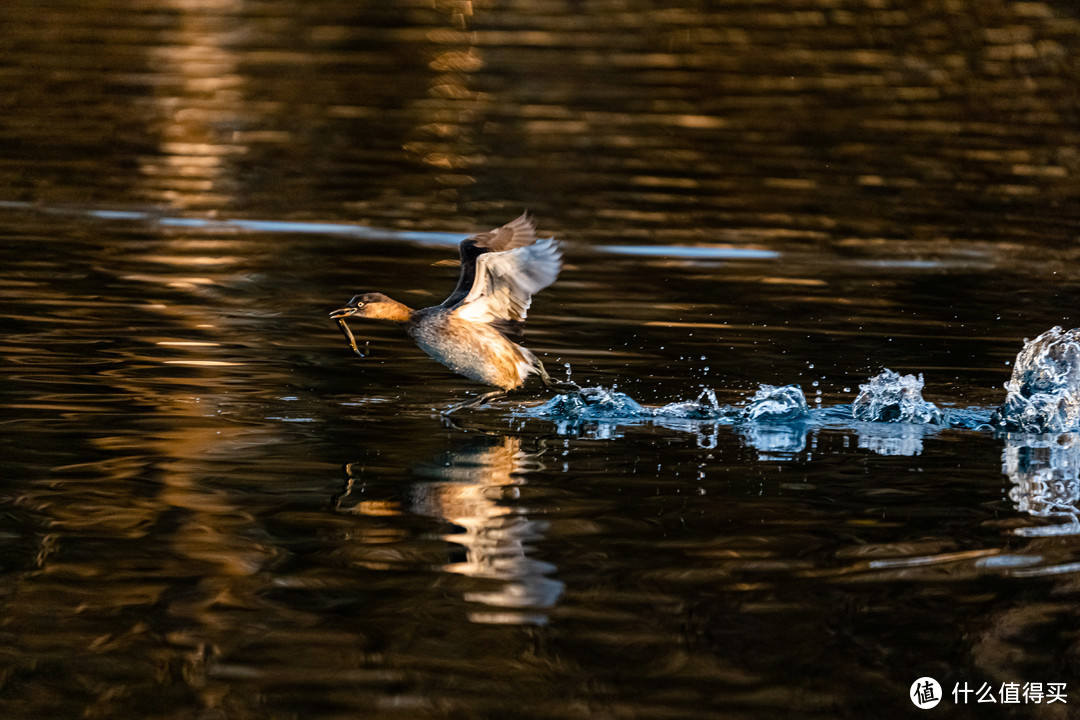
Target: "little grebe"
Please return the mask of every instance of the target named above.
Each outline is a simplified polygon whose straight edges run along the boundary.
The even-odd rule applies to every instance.
[[[450,407],[447,412],[484,403],[522,386],[530,374],[538,374],[546,387],[563,392],[579,391],[574,383],[553,381],[537,356],[511,340],[521,338],[526,315],[532,296],[555,281],[561,268],[561,254],[554,238],[537,239],[532,221],[524,215],[499,228],[467,238],[459,246],[461,267],[457,286],[441,305],[414,310],[380,293],[368,293],[355,296],[343,307],[329,314],[338,321],[356,351],[355,344],[343,318],[354,317],[387,320],[405,325],[406,332],[428,355],[457,373],[500,389]]]

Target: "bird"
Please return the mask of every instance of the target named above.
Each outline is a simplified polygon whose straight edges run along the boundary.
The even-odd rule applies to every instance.
[[[523,386],[530,375],[536,374],[547,388],[562,393],[581,392],[577,384],[553,380],[534,353],[517,343],[523,336],[523,326],[533,296],[556,281],[562,266],[561,250],[554,237],[537,240],[535,227],[528,213],[500,227],[468,237],[459,244],[460,271],[456,287],[440,305],[415,310],[379,292],[357,294],[344,306],[330,313],[330,318],[338,322],[355,352],[360,355],[345,318],[359,318],[388,321],[403,325],[406,332],[425,353],[454,372],[497,389],[451,406],[444,413],[482,405]]]

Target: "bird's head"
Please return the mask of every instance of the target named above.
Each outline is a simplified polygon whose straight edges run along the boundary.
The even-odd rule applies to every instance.
[[[408,322],[412,311],[404,305],[380,293],[366,293],[354,296],[345,306],[330,313],[330,319],[340,319],[352,317],[387,320],[397,322]]]

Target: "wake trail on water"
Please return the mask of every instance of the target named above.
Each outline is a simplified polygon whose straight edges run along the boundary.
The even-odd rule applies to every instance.
[[[559,422],[594,421],[690,421],[732,425],[753,423],[835,425],[844,421],[928,425],[935,428],[952,427],[971,429],[990,425],[993,408],[942,409],[923,399],[921,393],[924,382],[922,376],[900,375],[887,369],[863,384],[852,404],[818,408],[810,408],[800,386],[795,384],[780,386],[762,384],[745,405],[720,405],[714,389],[704,388],[694,400],[681,400],[661,406],[644,405],[626,393],[600,386],[584,387],[579,393],[559,395],[541,405],[522,410],[520,414]]]
[[[1040,524],[1013,529],[1014,534],[1037,537],[1080,534],[1080,329],[1053,328],[1026,342],[1015,361],[1003,404],[995,408],[942,408],[922,398],[923,375],[902,375],[886,369],[860,385],[852,404],[810,408],[800,385],[760,385],[756,393],[741,405],[720,405],[714,389],[702,389],[696,398],[650,407],[615,389],[588,386],[576,394],[556,396],[544,404],[519,410],[516,414],[553,421],[559,434],[605,439],[619,436],[622,427],[649,424],[692,433],[701,448],[717,448],[721,426],[729,426],[765,460],[788,461],[798,456],[809,459],[817,443],[806,454],[809,434],[824,427],[853,432],[860,447],[884,456],[920,455],[924,438],[946,429],[981,431],[1003,438],[1002,471],[1014,483],[1007,496],[1021,512],[1040,519]]]
[[[910,454],[921,450],[921,438],[946,428],[992,432],[1059,433],[1080,431],[1080,329],[1065,331],[1056,326],[1024,345],[1016,360],[1004,403],[998,407],[940,407],[923,398],[924,376],[902,375],[886,368],[862,385],[850,405],[810,407],[800,385],[762,385],[743,405],[721,405],[713,388],[703,388],[697,397],[657,406],[642,404],[628,394],[601,386],[584,387],[579,393],[559,395],[540,405],[518,410],[517,415],[552,420],[560,433],[608,437],[616,435],[620,426],[647,423],[702,434],[721,425],[735,426],[761,449],[779,452],[798,450],[808,431],[822,427],[846,427],[856,429],[865,445],[885,454]]]

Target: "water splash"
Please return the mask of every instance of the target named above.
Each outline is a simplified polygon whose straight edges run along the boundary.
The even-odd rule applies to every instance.
[[[752,422],[782,423],[808,419],[810,412],[805,397],[800,387],[796,385],[778,386],[760,385],[758,390],[747,407],[742,412],[743,419]]]
[[[1080,328],[1064,331],[1060,326],[1056,326],[1026,344],[1017,356],[1011,378],[1005,385],[1008,394],[1003,405],[996,410],[991,422],[1007,430],[1033,433],[1050,432],[1067,432],[1080,429]]]
[[[555,422],[557,432],[561,435],[584,435],[598,439],[608,439],[619,437],[619,427],[651,423],[679,431],[695,433],[702,447],[716,447],[716,424],[730,421],[730,409],[720,406],[712,389],[703,389],[696,399],[675,402],[659,407],[649,407],[641,404],[625,393],[599,386],[582,388],[579,393],[559,395],[538,406],[521,408],[516,413],[522,416],[541,418]]]
[[[558,434],[590,436],[601,440],[618,437],[623,426],[649,424],[694,434],[702,447],[716,447],[719,425],[731,425],[744,442],[769,459],[787,459],[806,448],[810,433],[824,427],[852,429],[858,436],[858,446],[882,455],[916,455],[922,452],[924,439],[945,429],[986,430],[1002,426],[1001,418],[994,419],[990,407],[941,408],[923,398],[924,376],[902,375],[887,369],[862,384],[853,404],[810,407],[799,385],[774,386],[762,384],[747,402],[740,406],[721,406],[713,389],[703,388],[696,398],[657,406],[644,405],[625,393],[599,386],[583,388],[579,394],[559,395],[541,405],[517,409],[517,415],[554,421]],[[1080,382],[1080,330],[1064,333],[1057,327],[1026,346],[1017,362],[1020,379],[1009,382],[1010,398],[996,413],[1008,412],[1014,423],[1031,418],[1033,390],[1054,390],[1055,408],[1075,424],[1080,416]],[[1042,416],[1024,426],[1042,431],[1048,426]],[[1022,405],[1027,410],[1011,411],[1012,405]]]
[[[720,406],[714,391],[710,389],[703,389],[695,401],[683,401],[671,403],[659,408],[654,411],[655,416],[660,417],[697,420],[712,420],[724,417],[725,409]]]
[[[812,415],[801,388],[796,385],[776,386],[762,384],[747,406],[738,410],[739,432],[747,444],[757,450],[762,460],[788,460],[806,447],[809,430],[808,421]]]
[[[527,414],[558,419],[601,420],[638,419],[652,416],[654,412],[646,408],[626,394],[612,389],[597,386],[582,388],[579,393],[558,395]]]
[[[551,419],[600,420],[690,420],[732,423],[750,422],[785,423],[807,419],[811,413],[800,387],[796,385],[782,386],[761,385],[746,407],[720,406],[714,390],[706,388],[693,400],[678,401],[659,407],[651,407],[640,404],[627,394],[600,386],[583,388],[579,393],[558,395],[540,406],[523,410],[526,415]]]
[[[602,387],[587,387],[577,394],[560,395],[539,406],[521,409],[518,414],[555,421],[559,434],[585,434],[598,439],[617,438],[619,426],[649,423],[678,431],[694,433],[701,447],[716,447],[718,425],[734,425],[747,443],[772,459],[776,454],[789,455],[805,447],[811,413],[800,387],[796,385],[781,386],[762,385],[745,406],[721,406],[713,389],[703,388],[695,399],[677,401],[658,407],[644,406],[625,393]]]
[[[886,369],[865,384],[860,386],[860,391],[852,406],[853,419],[864,421],[944,425],[943,413],[933,404],[923,399],[921,393],[924,383],[923,376],[906,375],[902,376],[893,371]]]

